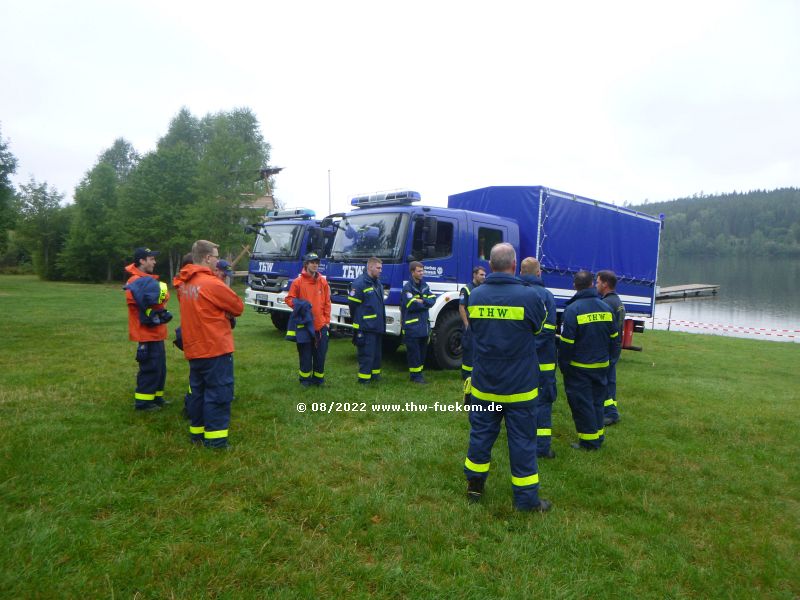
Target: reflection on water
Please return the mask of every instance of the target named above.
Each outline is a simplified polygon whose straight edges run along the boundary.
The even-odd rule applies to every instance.
[[[721,285],[719,295],[694,299],[656,303],[655,329],[666,329],[668,318],[670,329],[675,330],[775,340],[800,342],[800,261],[792,259],[696,258],[674,257],[662,259],[659,266],[659,287],[693,283],[716,284]]]

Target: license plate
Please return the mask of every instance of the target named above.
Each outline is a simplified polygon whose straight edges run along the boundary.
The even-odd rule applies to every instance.
[[[349,308],[342,308],[340,311],[340,317],[345,318],[349,318],[350,316]]]
[[[256,296],[256,300],[266,302],[268,298],[266,294],[261,294],[257,293]]]

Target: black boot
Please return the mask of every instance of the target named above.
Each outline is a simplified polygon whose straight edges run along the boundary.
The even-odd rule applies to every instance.
[[[484,489],[485,481],[484,479],[476,478],[468,478],[467,496],[469,503],[476,503],[480,501]]]

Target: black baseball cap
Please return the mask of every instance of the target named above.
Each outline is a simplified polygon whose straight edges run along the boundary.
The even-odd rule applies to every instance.
[[[137,263],[141,260],[151,256],[157,256],[160,254],[159,251],[154,251],[148,248],[141,247],[135,249],[134,254],[134,262]]]

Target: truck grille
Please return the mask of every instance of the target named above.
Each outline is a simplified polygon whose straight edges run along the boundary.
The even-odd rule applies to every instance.
[[[335,282],[329,281],[329,285],[331,292],[331,296],[340,296],[346,298],[348,295],[350,287],[350,282]]]
[[[287,279],[287,277],[266,275],[258,275],[250,274],[250,287],[254,290],[272,292],[280,292],[283,284]]]

